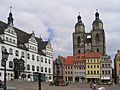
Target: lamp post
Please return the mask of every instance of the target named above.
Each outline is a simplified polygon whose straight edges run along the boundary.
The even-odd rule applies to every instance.
[[[38,73],[38,90],[41,90],[41,73]]]
[[[6,62],[8,59],[9,53],[8,53],[6,48],[4,46],[4,49],[2,51],[2,58],[4,62],[4,90],[6,90]]]

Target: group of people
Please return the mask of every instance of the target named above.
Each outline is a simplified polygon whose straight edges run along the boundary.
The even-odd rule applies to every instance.
[[[90,90],[96,90],[96,83],[95,82],[91,82],[90,85]]]

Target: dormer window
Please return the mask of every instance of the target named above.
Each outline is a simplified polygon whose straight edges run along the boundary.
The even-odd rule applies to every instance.
[[[8,41],[8,37],[6,37],[6,41]]]
[[[13,40],[13,44],[15,44],[15,40]]]
[[[10,37],[10,41],[12,44],[12,39]]]

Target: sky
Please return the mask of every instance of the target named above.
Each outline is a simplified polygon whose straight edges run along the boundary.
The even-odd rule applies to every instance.
[[[31,33],[34,31],[36,36],[38,37],[42,37],[44,41],[50,39],[51,41],[54,52],[53,54],[55,59],[58,55],[67,56],[68,56],[72,55],[73,51],[73,47],[72,43],[73,43],[72,38],[72,34],[74,31],[74,27],[77,20],[78,13],[79,11],[82,18],[83,24],[84,22],[86,32],[90,32],[92,28],[91,27],[93,22],[95,18],[94,15],[97,8],[100,15],[100,19],[102,20],[104,27],[106,39],[106,44],[107,54],[111,56],[113,60],[113,58],[119,48],[120,50],[120,38],[119,40],[120,32],[120,0],[0,0],[0,20],[6,22],[7,22],[7,18],[10,11],[10,6],[12,6],[12,10],[14,21],[14,26],[26,32]]]

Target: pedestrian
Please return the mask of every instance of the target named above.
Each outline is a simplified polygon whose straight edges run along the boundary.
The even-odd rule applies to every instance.
[[[90,90],[93,90],[93,82],[91,82],[90,85]]]
[[[93,86],[93,90],[96,90],[96,84],[94,82]]]

